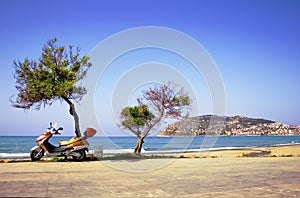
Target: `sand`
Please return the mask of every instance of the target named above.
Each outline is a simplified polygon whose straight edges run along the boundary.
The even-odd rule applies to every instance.
[[[290,156],[293,151],[293,156],[298,156],[299,152],[299,146],[294,146],[290,147],[262,148],[248,151],[243,150],[227,151],[216,151],[208,153],[205,158],[200,157],[192,158],[162,159],[127,160],[76,162],[33,162],[11,163],[0,163],[0,197],[8,196],[13,197],[27,196],[34,197],[300,197],[300,157],[237,157],[238,154],[249,152],[259,152],[271,149],[271,155],[278,155]],[[214,156],[220,156],[215,158],[210,158]],[[200,156],[204,155],[197,153]]]
[[[253,148],[246,149],[226,150],[211,151],[199,152],[187,153],[179,154],[179,156],[190,158],[196,157],[207,158],[229,158],[250,157],[300,157],[300,145],[291,145],[287,146],[277,146],[273,147]]]

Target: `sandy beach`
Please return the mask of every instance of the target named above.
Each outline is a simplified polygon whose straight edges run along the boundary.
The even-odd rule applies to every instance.
[[[300,157],[300,145],[290,145],[286,146],[277,146],[271,147],[255,148],[243,149],[227,150],[207,151],[203,152],[185,153],[179,155],[179,157],[181,156],[189,158],[199,158],[197,157],[204,158],[230,158],[251,157]]]
[[[38,162],[0,163],[0,197],[18,197],[22,196],[39,197],[141,197],[300,197],[300,147],[297,145],[278,147],[249,149],[241,150],[217,151],[206,153],[189,153],[179,154],[181,158],[171,159],[116,160],[81,162]]]

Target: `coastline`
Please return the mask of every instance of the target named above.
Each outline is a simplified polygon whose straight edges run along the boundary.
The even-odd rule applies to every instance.
[[[196,136],[198,137],[162,137],[150,136],[145,140],[145,144],[143,145],[142,154],[153,155],[169,154],[191,152],[200,152],[204,151],[240,149],[261,147],[291,145],[300,144],[300,136],[242,136],[230,137],[226,136],[215,137],[211,138],[210,136],[204,137]],[[89,140],[91,155],[97,149],[105,156],[112,156],[117,154],[132,153],[136,142],[136,137],[125,137],[96,137]],[[2,142],[0,149],[0,159],[13,158],[11,159],[20,158],[30,158],[30,149],[36,145],[33,141],[37,138],[33,136],[12,137],[0,137],[0,142]],[[60,136],[58,137],[54,137],[52,141],[55,146],[62,138],[69,139]],[[209,142],[214,142],[210,145],[204,145]]]
[[[266,147],[244,148],[223,148],[213,149],[194,151],[195,150],[181,152],[175,151],[170,151],[155,153],[147,153],[141,154],[147,156],[158,156],[158,158],[166,158],[170,157],[177,158],[234,158],[257,157],[300,157],[300,144],[295,144],[291,145],[279,145]],[[28,162],[32,161],[27,157],[21,158],[15,157],[17,158],[0,158],[0,163],[24,162]],[[52,157],[44,157],[41,161],[51,161]],[[105,160],[105,157],[111,156],[113,155],[104,155],[104,157],[98,160]]]

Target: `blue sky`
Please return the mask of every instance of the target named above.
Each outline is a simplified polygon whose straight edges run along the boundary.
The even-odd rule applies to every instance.
[[[66,104],[57,102],[53,106],[37,111],[33,110],[27,111],[12,108],[9,102],[9,97],[15,93],[13,74],[13,60],[22,60],[26,57],[33,59],[39,58],[43,44],[49,39],[57,37],[60,43],[65,45],[72,44],[80,46],[82,54],[87,54],[100,42],[114,34],[127,29],[143,26],[161,26],[178,30],[197,40],[210,54],[218,67],[223,80],[226,94],[226,115],[240,115],[270,119],[288,124],[300,125],[299,113],[300,109],[299,75],[300,71],[300,2],[296,0],[269,0],[236,1],[232,0],[192,1],[88,1],[54,1],[32,1],[0,0],[0,41],[1,45],[0,52],[0,84],[1,88],[0,99],[0,135],[37,135],[48,126],[49,121],[55,121],[64,126],[66,130],[65,134],[72,135],[73,119],[67,113],[68,108]],[[204,108],[207,106],[204,101],[200,106],[200,113],[210,113],[209,108]],[[208,97],[204,93],[203,98]]]

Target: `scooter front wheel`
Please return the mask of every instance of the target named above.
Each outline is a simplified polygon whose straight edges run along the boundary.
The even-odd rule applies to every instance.
[[[30,156],[32,161],[38,161],[42,158],[44,154],[44,150],[40,147],[37,147],[32,150],[31,151]]]

